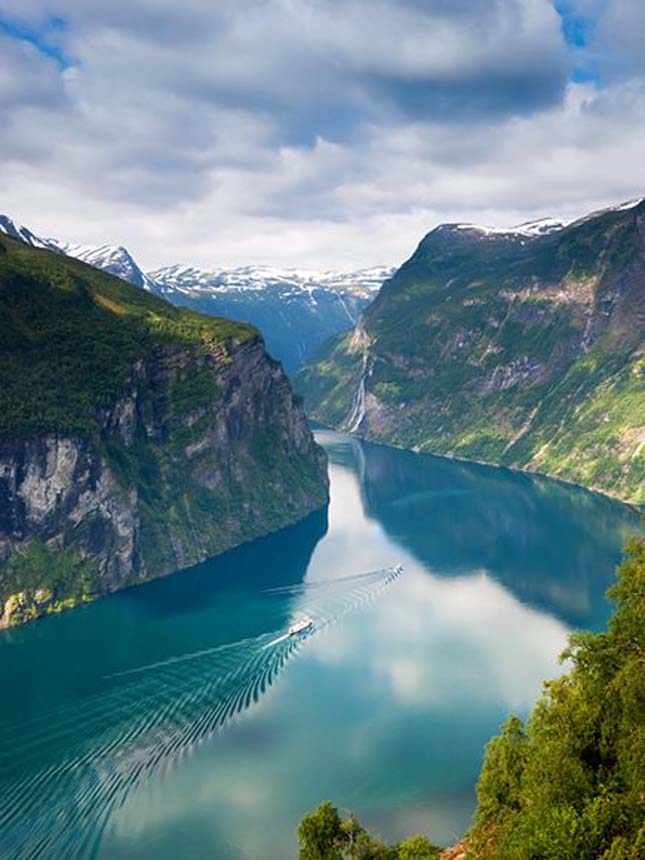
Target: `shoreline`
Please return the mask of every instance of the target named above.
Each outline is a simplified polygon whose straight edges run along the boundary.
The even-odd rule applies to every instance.
[[[452,461],[506,470],[517,473],[545,478],[571,488],[602,496],[612,501],[617,502],[629,508],[638,514],[645,514],[645,505],[625,499],[606,489],[586,485],[552,474],[523,467],[464,457],[455,454],[441,453],[422,449],[417,446],[411,448],[391,442],[386,442],[363,435],[336,428],[325,424],[317,419],[307,417],[314,433],[318,429],[333,431],[351,438],[392,449]]]

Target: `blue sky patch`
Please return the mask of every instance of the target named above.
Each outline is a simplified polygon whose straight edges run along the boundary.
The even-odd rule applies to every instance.
[[[70,62],[65,56],[62,50],[55,40],[50,40],[50,36],[67,29],[67,24],[65,20],[59,17],[52,17],[48,19],[44,27],[39,30],[35,30],[0,16],[0,33],[20,41],[26,42],[32,45],[43,55],[55,61],[61,70],[69,67]]]
[[[596,30],[597,22],[596,18],[579,14],[572,3],[563,0],[559,0],[555,5],[556,10],[560,16],[563,37],[571,52],[573,67],[571,75],[572,80],[577,83],[593,82],[597,84],[601,83],[600,74],[597,63],[594,59],[589,49],[593,42]]]

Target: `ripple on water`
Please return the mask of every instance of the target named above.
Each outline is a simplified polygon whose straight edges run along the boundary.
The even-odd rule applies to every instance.
[[[105,677],[105,691],[71,707],[61,708],[14,727],[0,743],[0,761],[8,759],[8,745],[15,761],[18,750],[22,776],[5,779],[0,787],[0,847],[2,856],[23,860],[62,858],[80,860],[94,856],[112,813],[124,804],[129,794],[153,773],[165,773],[262,697],[275,682],[283,667],[298,653],[305,641],[380,595],[399,577],[399,571],[390,568],[328,581],[316,581],[264,590],[266,600],[299,600],[299,609],[312,619],[313,626],[294,637],[277,630],[158,661]],[[54,750],[54,760],[48,767],[40,768],[44,752]]]

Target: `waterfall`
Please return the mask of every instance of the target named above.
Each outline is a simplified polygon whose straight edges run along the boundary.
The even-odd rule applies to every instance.
[[[370,370],[369,350],[364,349],[363,354],[362,367],[357,390],[353,401],[352,408],[348,421],[348,433],[356,433],[360,431],[361,425],[365,417],[366,384],[366,380]]]

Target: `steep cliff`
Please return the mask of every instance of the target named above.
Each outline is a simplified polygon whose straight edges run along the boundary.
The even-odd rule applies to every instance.
[[[597,213],[565,227],[551,222],[502,231],[457,224],[439,226],[424,238],[413,255],[385,285],[352,333],[327,346],[301,374],[296,386],[304,392],[311,415],[328,424],[396,445],[534,470],[568,479],[637,502],[645,501],[645,358],[642,345],[645,326],[645,201]]]
[[[309,432],[299,400],[295,399],[280,365],[267,356],[259,332],[248,326],[177,309],[137,288],[73,260],[3,238],[0,242],[0,605],[0,627],[6,627],[183,568],[241,543],[293,523],[327,501],[326,460]]]

